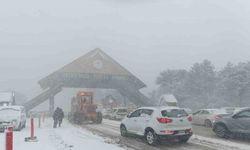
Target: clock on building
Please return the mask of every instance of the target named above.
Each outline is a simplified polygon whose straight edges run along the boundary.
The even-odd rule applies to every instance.
[[[103,66],[103,64],[101,60],[95,60],[93,63],[94,67],[97,69],[101,69]]]

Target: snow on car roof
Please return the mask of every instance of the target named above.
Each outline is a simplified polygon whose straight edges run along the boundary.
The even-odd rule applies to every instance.
[[[164,94],[166,95],[162,95],[160,99],[161,100],[163,100],[169,102],[176,102],[177,104],[177,100],[174,95],[168,94]]]
[[[0,110],[5,109],[13,109],[20,110],[24,108],[23,106],[0,106]]]
[[[234,115],[235,114],[243,110],[250,110],[250,107],[243,107],[241,108],[236,108],[236,110],[234,111]]]
[[[149,109],[156,110],[158,108],[156,107],[141,107],[137,109]]]
[[[165,107],[160,107],[161,110],[174,109],[183,109],[183,110],[185,109],[173,106],[163,106]]]
[[[219,109],[202,109],[208,111],[211,113],[220,114],[226,114],[226,111]]]

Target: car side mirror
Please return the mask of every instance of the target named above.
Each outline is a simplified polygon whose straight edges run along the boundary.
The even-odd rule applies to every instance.
[[[239,118],[237,114],[236,114],[231,117],[234,119],[235,119]]]
[[[127,118],[131,118],[131,114],[130,112],[127,116]]]

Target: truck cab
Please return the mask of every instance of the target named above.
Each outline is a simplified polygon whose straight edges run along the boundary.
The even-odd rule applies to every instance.
[[[94,104],[93,99],[93,92],[91,92],[81,91],[77,93],[76,97],[73,97],[71,101],[71,116],[74,123],[81,124],[84,122],[89,121],[91,121],[98,124],[102,122],[102,115],[98,108],[97,109],[97,104]]]

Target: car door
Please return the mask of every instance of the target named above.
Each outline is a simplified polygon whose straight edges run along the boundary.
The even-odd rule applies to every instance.
[[[246,133],[250,134],[250,110],[245,110],[239,113],[234,116],[235,122],[237,122],[237,124],[235,124],[234,128],[236,132],[242,133]]]
[[[138,124],[138,118],[140,117],[141,113],[141,109],[139,109],[135,111],[130,114],[126,121],[126,124],[125,124],[128,131],[128,132],[132,133],[136,133],[138,132],[137,130],[138,126],[137,128]]]
[[[202,110],[200,113],[199,117],[199,121],[198,121],[200,125],[205,125],[205,120],[210,117],[208,116],[211,115],[209,111],[205,110]]]
[[[141,112],[140,116],[137,118],[136,127],[137,134],[142,135],[144,135],[145,128],[149,126],[150,125],[151,117],[152,119],[153,110],[149,109],[142,109]]]
[[[199,116],[201,112],[201,110],[198,110],[200,111],[195,111],[197,112],[193,113],[193,124],[199,124]]]

